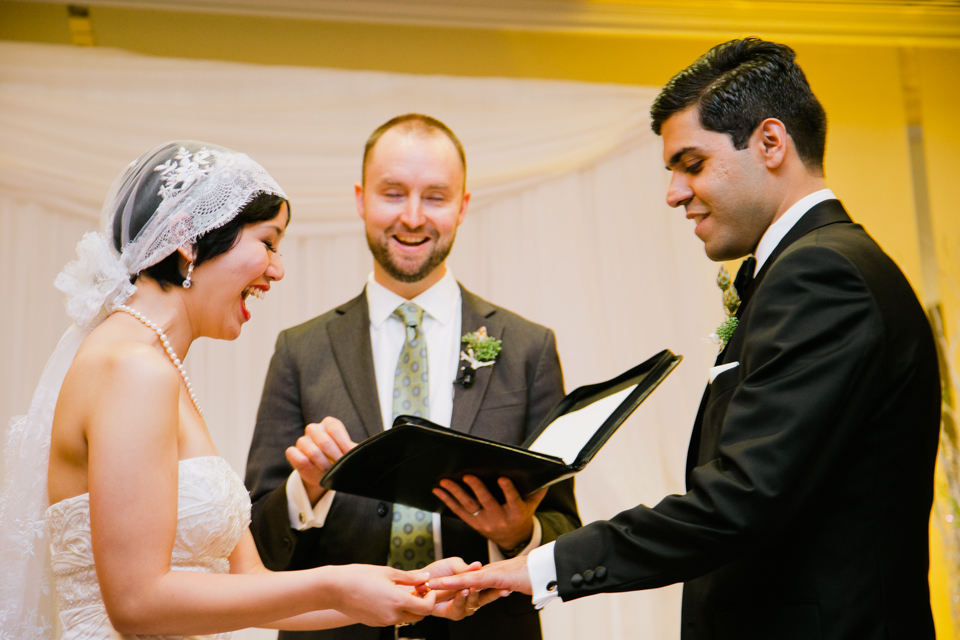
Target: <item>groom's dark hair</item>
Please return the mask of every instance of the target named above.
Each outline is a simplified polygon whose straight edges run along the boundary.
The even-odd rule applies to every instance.
[[[803,72],[795,61],[795,52],[788,46],[755,38],[746,38],[731,41],[715,46],[670,80],[651,106],[652,129],[658,136],[667,118],[693,106],[697,106],[701,126],[707,130],[730,135],[735,149],[744,149],[753,133],[764,119],[773,118],[780,120],[793,140],[800,158],[807,170],[822,174],[826,140],[827,121],[825,112],[811,90]]]

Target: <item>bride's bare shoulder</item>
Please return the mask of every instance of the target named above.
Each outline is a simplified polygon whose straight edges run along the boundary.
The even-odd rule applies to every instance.
[[[120,318],[109,317],[86,338],[78,351],[68,374],[69,381],[89,389],[95,396],[125,389],[138,395],[137,391],[149,390],[152,395],[165,389],[175,393],[179,383],[179,374],[165,354],[159,348],[155,339],[151,340],[135,325],[118,321]]]
[[[151,344],[150,336],[108,318],[86,338],[78,351],[62,385],[55,409],[51,449],[50,479],[52,491],[62,498],[88,491],[87,462],[94,443],[101,450],[119,447],[129,458],[137,443],[128,440],[134,433],[142,441],[149,441],[155,452],[160,443],[176,447],[178,404],[180,383],[179,374],[155,340]],[[130,423],[137,424],[137,430],[127,428]]]

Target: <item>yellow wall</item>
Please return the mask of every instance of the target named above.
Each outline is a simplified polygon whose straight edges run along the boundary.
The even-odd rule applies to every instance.
[[[960,122],[957,117],[957,101],[960,88],[960,51],[952,50],[942,51],[919,51],[922,99],[922,114],[925,131],[926,160],[930,189],[930,203],[935,235],[937,256],[942,268],[941,281],[947,337],[955,340],[960,334],[960,203],[956,191],[960,166]],[[949,576],[941,567],[946,562],[942,539],[938,530],[931,527],[931,590],[934,595],[933,604],[940,638],[956,639],[959,635],[949,616],[949,596],[959,585],[948,583]],[[955,520],[953,524],[943,524],[955,530],[960,524]]]
[[[93,7],[90,11],[97,44],[155,55],[262,63],[452,75],[524,77],[660,85],[714,44],[728,38],[559,33],[365,24]],[[796,49],[799,61],[828,114],[830,125],[826,166],[828,182],[852,213],[899,263],[916,287],[920,287],[920,263],[913,207],[903,101],[897,50],[893,47],[783,40]],[[960,103],[960,49],[921,49],[918,56],[932,209],[939,258],[946,271],[943,289],[948,328],[960,323],[960,212],[955,188],[960,174],[960,125],[955,114]],[[65,5],[0,1],[0,39],[70,44]],[[932,576],[939,637],[957,637],[948,615],[946,575],[935,566]],[[933,561],[943,563],[939,534],[934,534]]]
[[[948,325],[956,336],[960,317],[960,274],[957,269],[960,264],[960,203],[955,188],[960,181],[960,122],[957,105],[960,92],[960,50],[921,50],[919,54],[921,77],[922,104],[926,141],[926,159],[931,190],[931,207],[936,238],[936,251],[942,264],[950,267],[941,283]]]

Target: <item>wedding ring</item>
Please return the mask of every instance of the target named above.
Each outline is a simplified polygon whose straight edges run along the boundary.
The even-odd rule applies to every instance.
[[[470,516],[475,517],[479,515],[482,509],[478,509],[477,511],[470,514]]]

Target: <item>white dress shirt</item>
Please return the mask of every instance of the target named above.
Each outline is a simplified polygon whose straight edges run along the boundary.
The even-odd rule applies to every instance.
[[[769,226],[761,238],[755,251],[756,264],[754,273],[755,277],[779,243],[801,218],[804,214],[814,206],[822,202],[836,197],[831,189],[823,189],[803,197],[793,205],[777,220]]]
[[[830,189],[823,189],[810,194],[802,198],[793,205],[777,220],[767,228],[760,241],[755,252],[756,264],[754,275],[758,273],[779,243],[808,210],[817,204],[836,197]],[[557,576],[554,554],[554,541],[530,552],[527,565],[533,591],[533,604],[539,609],[560,596],[556,586]],[[547,587],[552,584],[552,589]]]
[[[462,299],[461,290],[449,267],[442,279],[411,301],[423,309],[422,331],[427,343],[430,410],[429,419],[440,426],[450,427],[453,407],[454,384],[460,359],[461,341]],[[393,420],[393,393],[396,365],[406,339],[405,325],[393,314],[397,307],[408,301],[375,281],[371,272],[365,289],[370,321],[370,336],[377,390],[384,429],[391,429]],[[289,477],[286,486],[290,524],[295,530],[323,527],[336,491],[327,491],[313,508],[297,471],[293,471]],[[442,538],[439,513],[432,515],[436,558],[442,558]],[[534,539],[525,551],[538,545],[542,535],[538,519],[534,518]],[[492,560],[502,559],[499,549],[494,543],[488,543]]]

